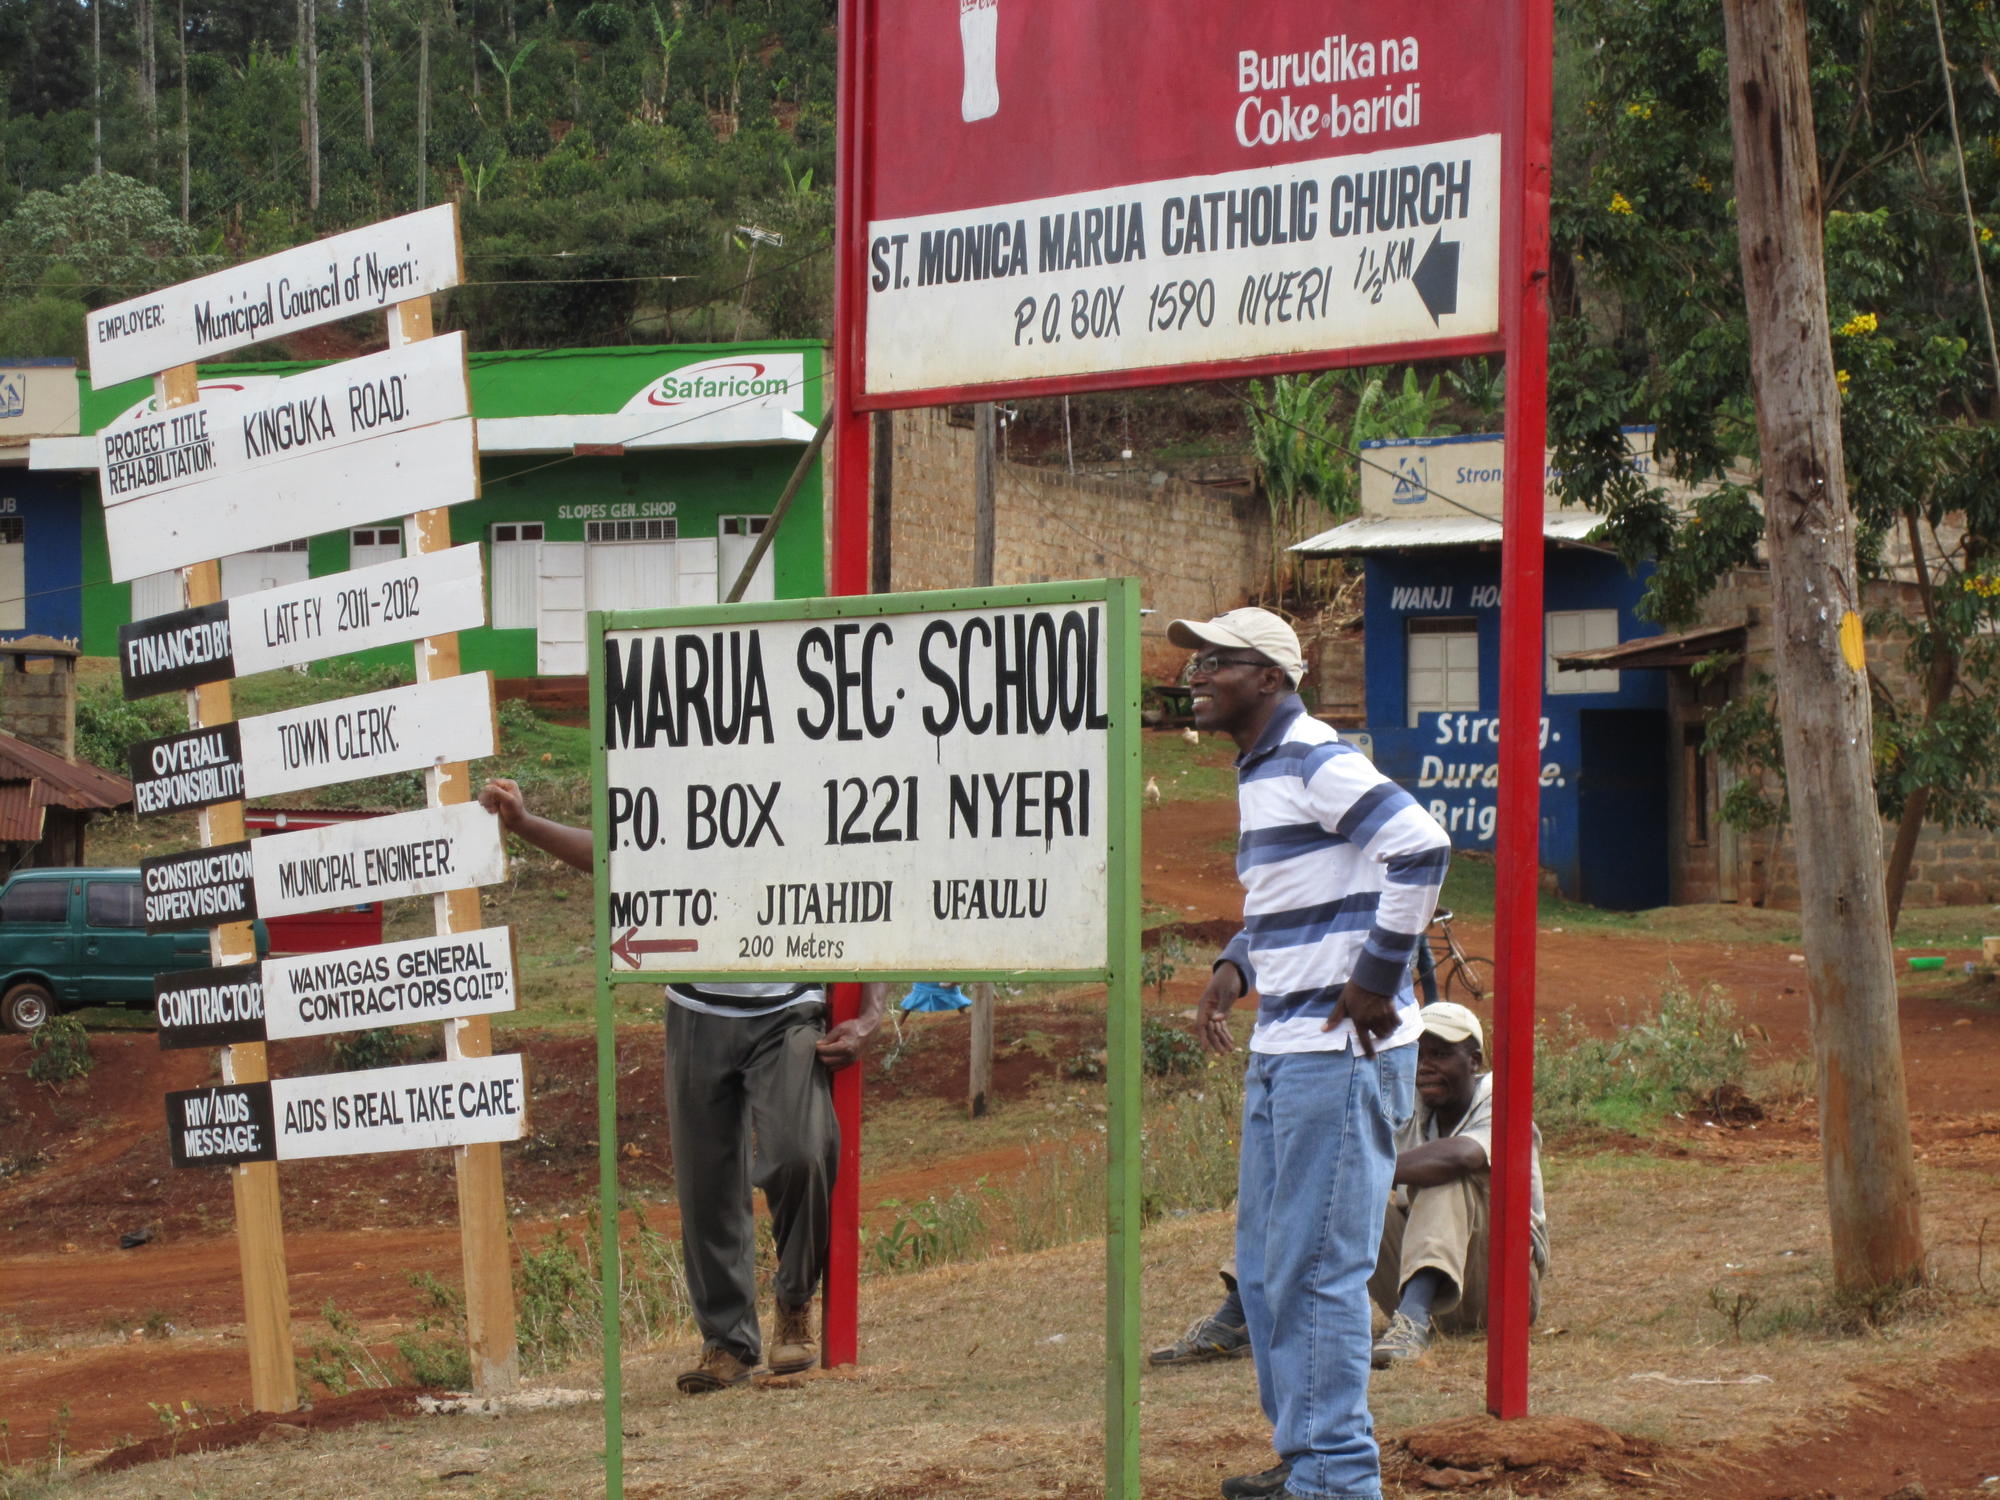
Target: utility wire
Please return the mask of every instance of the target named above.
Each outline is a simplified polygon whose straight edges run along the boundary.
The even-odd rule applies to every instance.
[[[1953,80],[1939,0],[1930,0],[1954,146],[1954,154],[1973,265],[1993,371],[1995,397],[2000,400],[2000,338],[1996,338],[1995,323],[1989,295],[1978,233],[1980,227],[1973,211]]]

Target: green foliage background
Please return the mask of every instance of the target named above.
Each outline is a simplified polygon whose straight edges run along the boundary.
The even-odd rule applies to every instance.
[[[830,305],[834,47],[832,0],[601,0],[582,6],[567,0],[317,0],[309,29],[304,5],[258,0],[198,0],[182,9],[158,0],[111,0],[101,6],[101,55],[93,50],[92,11],[61,0],[0,0],[0,347],[14,354],[77,354],[82,306],[99,306],[200,270],[455,197],[463,204],[469,286],[451,298],[449,322],[475,328],[479,348],[729,339],[745,302],[744,336],[823,336]],[[317,209],[309,203],[301,36],[317,40],[322,189]],[[761,249],[746,295],[747,246],[738,223],[784,235],[784,246]],[[364,39],[372,62],[373,141],[366,130]],[[429,35],[425,150],[417,152]],[[182,90],[188,120],[183,224]]]

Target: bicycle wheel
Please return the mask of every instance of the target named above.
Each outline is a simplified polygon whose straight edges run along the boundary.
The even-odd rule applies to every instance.
[[[1445,986],[1447,997],[1463,1004],[1477,1004],[1486,1001],[1491,993],[1492,960],[1483,956],[1459,954],[1450,966],[1446,977]]]

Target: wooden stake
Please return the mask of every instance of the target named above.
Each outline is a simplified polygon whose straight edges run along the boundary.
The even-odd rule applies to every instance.
[[[244,1298],[253,1405],[260,1411],[286,1412],[299,1405],[290,1327],[289,1292],[276,1163],[259,1162],[234,1165],[230,1171]],[[231,684],[224,680],[188,692],[189,727],[207,727],[234,720]],[[211,962],[217,966],[255,962],[257,956],[253,924],[238,921],[211,930]],[[222,1049],[223,1082],[240,1084],[265,1081],[270,1076],[264,1044],[238,1044]],[[240,841],[244,836],[243,804],[238,801],[211,806],[199,815],[203,847]],[[191,405],[199,398],[196,366],[182,365],[166,371],[156,379],[156,393],[164,409]],[[209,560],[183,570],[188,605],[213,604],[221,599],[218,563]]]
[[[968,1112],[970,1118],[982,1118],[988,1111],[992,1077],[994,1030],[994,985],[989,982],[978,982],[971,986],[969,1082],[968,1087]]]
[[[456,1148],[454,1152],[460,1217],[469,1353],[475,1394],[500,1395],[519,1386],[519,1364],[500,1145],[488,1143]],[[433,898],[436,928],[440,934],[475,930],[483,924],[477,887],[442,893]],[[457,675],[461,669],[458,635],[453,633],[421,639],[415,645],[417,680],[430,682]],[[492,1056],[489,1018],[478,1016],[443,1022],[446,1057],[454,1059]],[[407,550],[413,553],[439,552],[451,547],[448,509],[431,507],[406,518]],[[456,761],[426,772],[428,805],[438,807],[465,803],[473,798],[468,764]],[[389,337],[397,345],[430,338],[434,331],[429,297],[400,303],[389,315]]]

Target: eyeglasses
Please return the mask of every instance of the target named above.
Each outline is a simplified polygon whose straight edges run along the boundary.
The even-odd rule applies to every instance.
[[[1261,667],[1274,665],[1266,659],[1255,657],[1233,657],[1211,652],[1193,658],[1190,664],[1191,672],[1200,675],[1210,675],[1224,667],[1235,666]]]

